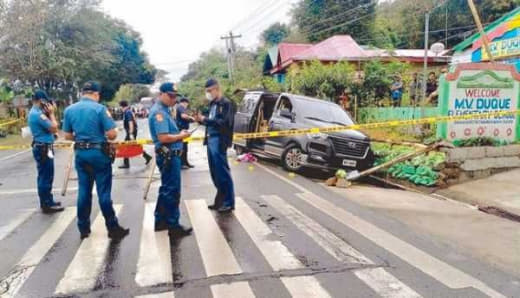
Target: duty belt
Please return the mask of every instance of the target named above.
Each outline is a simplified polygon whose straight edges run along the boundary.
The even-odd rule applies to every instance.
[[[103,150],[105,145],[106,144],[100,143],[94,143],[82,142],[78,142],[74,144],[74,149],[77,150],[81,150],[96,149]]]
[[[170,152],[172,156],[176,156],[178,157],[182,156],[183,150],[170,150]],[[160,154],[165,153],[161,151],[161,148],[157,149],[154,151],[158,154]]]
[[[51,149],[53,149],[53,144],[51,143],[34,142],[32,142],[31,146],[34,148],[35,147],[45,147]]]

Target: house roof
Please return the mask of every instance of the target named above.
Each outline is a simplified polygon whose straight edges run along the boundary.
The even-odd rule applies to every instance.
[[[347,60],[353,60],[366,57],[365,52],[350,35],[336,35],[325,40],[307,49],[294,57],[293,60],[301,61],[308,60],[332,61]]]
[[[494,31],[498,28],[505,22],[511,19],[520,14],[520,7],[518,7],[485,27],[484,32],[488,34]],[[474,43],[481,39],[481,35],[480,32],[473,35],[457,45],[452,49],[456,52],[460,52],[463,51],[469,47]]]
[[[280,43],[278,46],[278,60],[281,64],[292,58],[296,56],[307,49],[313,47],[313,45],[312,44],[290,43]]]

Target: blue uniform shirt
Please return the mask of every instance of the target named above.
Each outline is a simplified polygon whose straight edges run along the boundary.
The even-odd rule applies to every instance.
[[[170,113],[169,108],[162,103],[158,100],[150,110],[149,119],[149,123],[150,133],[153,141],[157,150],[162,144],[158,140],[158,134],[172,134],[174,135],[180,132],[173,118]],[[171,144],[170,144],[169,148],[173,150],[182,150],[183,146],[182,142],[176,142]]]
[[[182,118],[182,114],[186,114],[187,113],[187,109],[183,106],[179,104],[177,107],[177,124],[179,129],[185,129],[185,130],[189,129],[190,124],[189,121]]]
[[[49,130],[52,125],[50,120],[43,112],[38,106],[33,106],[30,111],[28,118],[28,124],[31,130],[32,135],[35,142],[50,144],[54,143],[54,136]]]
[[[80,101],[68,107],[65,111],[63,127],[63,131],[67,133],[74,133],[74,138],[76,142],[100,143],[104,143],[107,141],[105,133],[110,130],[116,128],[116,125],[106,107],[88,98],[80,98]]]
[[[124,130],[128,131],[130,127],[130,124],[128,123],[133,122],[134,124],[134,131],[137,131],[137,123],[135,120],[134,114],[133,113],[131,109],[128,109],[124,112],[123,117]]]

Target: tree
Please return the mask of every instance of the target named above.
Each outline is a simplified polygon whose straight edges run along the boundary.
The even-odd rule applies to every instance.
[[[129,101],[127,102],[131,103],[138,103],[142,97],[148,97],[151,95],[150,90],[146,85],[136,84],[125,84],[121,85],[119,89],[115,95],[112,101],[117,103],[123,100]]]
[[[288,37],[290,33],[290,29],[289,28],[286,24],[282,24],[278,22],[273,24],[269,27],[262,33],[261,38],[267,46],[271,46],[276,45],[283,41],[284,39]]]
[[[348,34],[354,37],[360,37],[369,34],[371,25],[375,16],[375,6],[378,1],[370,0],[303,0],[298,2],[292,12],[292,20],[300,32],[304,34],[309,41],[314,42],[321,41],[331,36],[339,34]]]

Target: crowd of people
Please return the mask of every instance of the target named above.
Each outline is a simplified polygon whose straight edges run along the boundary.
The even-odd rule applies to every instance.
[[[204,145],[206,145],[211,178],[217,190],[213,204],[207,208],[220,213],[228,213],[234,210],[235,195],[233,182],[227,156],[227,150],[231,147],[233,135],[234,109],[230,100],[224,97],[219,83],[213,79],[209,79],[205,86],[206,97],[209,101],[208,114],[198,113],[194,115],[188,113],[189,99],[180,98],[175,83],[165,83],[160,86],[160,93],[150,111],[148,118],[150,133],[155,149],[156,163],[161,175],[161,180],[155,212],[155,232],[167,231],[171,237],[183,237],[191,234],[192,228],[181,225],[179,207],[181,195],[181,169],[192,167],[187,160],[187,140],[191,135],[189,125],[193,122],[206,126]],[[81,240],[90,237],[90,218],[93,186],[96,184],[98,200],[108,233],[108,237],[115,240],[121,240],[129,234],[130,230],[120,225],[112,204],[112,164],[115,158],[115,148],[112,143],[117,137],[116,125],[113,116],[107,108],[99,103],[101,88],[100,84],[92,80],[83,86],[80,101],[66,108],[62,129],[65,139],[74,142],[75,166],[78,175],[77,222]],[[51,214],[64,211],[64,207],[54,199],[52,192],[54,176],[54,143],[57,138],[58,125],[55,115],[55,106],[44,91],[39,90],[32,96],[32,107],[27,121],[33,135],[33,154],[37,168],[37,184],[42,213]],[[125,140],[134,140],[137,136],[137,120],[127,101],[122,101],[120,105],[126,134]],[[153,158],[145,153],[145,162],[149,163]],[[122,168],[129,168],[129,162],[125,160]],[[171,111],[175,105],[176,114]]]

